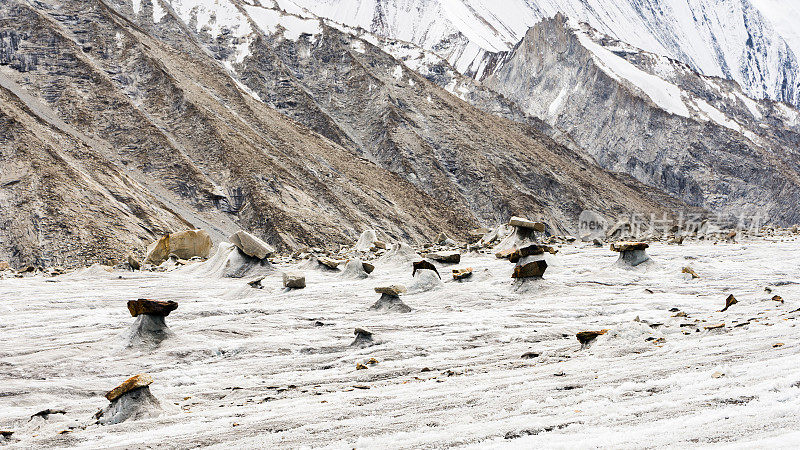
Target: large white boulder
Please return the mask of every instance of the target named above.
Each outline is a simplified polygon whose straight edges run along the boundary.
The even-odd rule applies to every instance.
[[[254,258],[262,260],[273,255],[275,252],[274,248],[259,238],[245,231],[241,230],[229,237],[229,241],[245,254]]]

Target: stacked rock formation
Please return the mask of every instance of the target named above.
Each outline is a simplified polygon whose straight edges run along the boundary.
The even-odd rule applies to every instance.
[[[544,273],[548,266],[544,258],[544,253],[547,252],[553,254],[556,252],[553,248],[545,245],[537,244],[533,244],[516,250],[509,255],[509,261],[516,264],[511,277],[516,279],[537,278],[542,278]]]

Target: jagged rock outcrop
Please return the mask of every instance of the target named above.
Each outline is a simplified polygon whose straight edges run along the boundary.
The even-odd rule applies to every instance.
[[[602,166],[610,170],[628,173],[643,182],[678,196],[690,204],[722,212],[760,214],[767,220],[792,224],[800,219],[800,211],[793,207],[800,199],[800,153],[797,148],[800,137],[797,114],[784,105],[767,102],[756,102],[744,96],[734,83],[699,76],[680,63],[642,52],[598,34],[586,26],[576,26],[561,15],[530,28],[523,40],[505,57],[485,80],[485,84],[515,102],[529,114],[547,119],[553,126],[565,131]]]

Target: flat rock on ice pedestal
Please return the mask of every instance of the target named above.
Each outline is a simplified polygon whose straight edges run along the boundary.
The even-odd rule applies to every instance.
[[[154,378],[148,374],[138,374],[126,380],[121,384],[105,394],[105,397],[110,401],[114,401],[126,393],[138,388],[148,386],[154,382]]]
[[[370,311],[393,312],[407,313],[411,311],[411,308],[403,302],[398,296],[390,295],[383,293],[379,299],[369,309]]]
[[[643,242],[637,242],[626,241],[620,242],[612,243],[610,247],[612,251],[618,252],[622,252],[634,250],[644,250],[648,248],[650,244]]]
[[[524,218],[514,216],[510,219],[508,225],[519,228],[532,230],[540,233],[545,231],[546,227],[545,223],[531,221]]]
[[[373,345],[373,337],[372,333],[368,331],[361,328],[356,328],[354,331],[355,337],[354,341],[349,345],[352,347],[364,347],[368,346]]]
[[[270,245],[257,237],[245,231],[241,230],[229,237],[229,241],[235,245],[241,252],[250,257],[262,260],[273,255],[275,251]]]
[[[649,244],[642,242],[618,242],[616,243],[612,243],[610,247],[612,251],[619,252],[620,255],[617,261],[618,265],[634,267],[651,260],[645,249],[649,247]]]
[[[161,412],[160,404],[150,391],[149,387],[154,381],[150,375],[140,374],[130,378],[117,387],[106,394],[106,398],[112,403],[96,414],[97,424],[107,425],[120,423],[130,419],[136,419],[155,416]]]
[[[376,287],[374,289],[375,293],[379,293],[397,297],[402,293],[406,293],[406,288],[401,285],[392,285],[388,286]]]
[[[554,255],[557,251],[553,248],[549,246],[538,244],[533,244],[528,246],[515,250],[509,253],[508,256],[509,261],[513,263],[517,263],[521,259],[530,256],[542,255],[546,252]]]
[[[444,263],[451,263],[455,264],[459,263],[461,259],[461,255],[459,252],[451,251],[444,251],[442,252],[438,252],[428,253],[426,256],[427,258]]]
[[[167,315],[178,307],[178,303],[173,301],[159,301],[147,299],[140,299],[128,301],[127,306],[129,311],[134,318],[142,314],[165,317]]]
[[[599,336],[605,334],[608,330],[606,329],[596,331],[585,331],[577,333],[576,336],[577,340],[581,343],[582,346],[585,346]]]

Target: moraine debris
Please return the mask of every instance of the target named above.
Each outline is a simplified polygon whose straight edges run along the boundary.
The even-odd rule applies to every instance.
[[[732,294],[726,298],[725,303],[725,307],[719,312],[724,312],[731,306],[739,302],[738,301]]]

